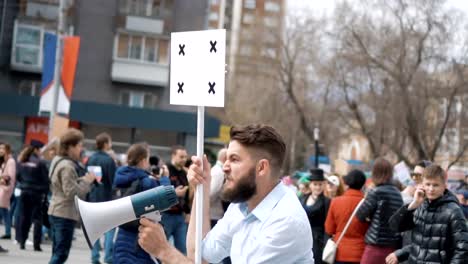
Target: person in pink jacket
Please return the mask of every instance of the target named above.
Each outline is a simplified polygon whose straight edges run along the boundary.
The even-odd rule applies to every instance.
[[[0,215],[3,217],[5,225],[5,234],[0,238],[5,239],[11,239],[11,218],[9,209],[10,207],[10,199],[14,190],[16,179],[16,165],[11,153],[11,148],[9,144],[5,143],[0,143]]]

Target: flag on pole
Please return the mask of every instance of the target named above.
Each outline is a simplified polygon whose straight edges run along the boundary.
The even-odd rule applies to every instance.
[[[80,41],[80,37],[65,37],[63,41],[63,58],[61,76],[61,81],[57,109],[57,113],[69,114],[70,105],[76,68],[78,57]],[[44,59],[42,76],[41,93],[39,112],[50,112],[53,106],[54,80],[54,75],[55,59],[57,38],[56,34],[46,33],[44,43]]]

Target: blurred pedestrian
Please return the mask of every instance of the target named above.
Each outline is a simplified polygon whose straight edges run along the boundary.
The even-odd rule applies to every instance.
[[[401,239],[400,234],[391,229],[388,223],[390,216],[404,204],[399,190],[392,184],[393,170],[392,164],[384,158],[378,158],[375,162],[372,171],[371,179],[376,186],[368,192],[364,202],[357,212],[356,216],[361,222],[370,223],[370,227],[367,231],[365,238],[366,246],[361,261],[362,264],[384,264],[386,256],[400,247]]]
[[[19,199],[19,217],[18,226],[16,226],[17,238],[19,243],[20,249],[25,249],[25,246],[31,225],[34,221],[33,241],[34,251],[42,251],[41,247],[43,215],[42,208],[45,199],[49,191],[49,182],[48,171],[46,163],[40,156],[40,150],[44,145],[41,141],[32,140],[29,146],[28,146],[22,151],[18,157],[18,167],[19,171],[18,176],[18,181],[20,184],[21,193]]]
[[[343,231],[353,212],[364,196],[361,190],[367,180],[363,172],[359,170],[353,170],[343,177],[345,191],[343,195],[332,199],[325,224],[326,233],[332,237],[336,243],[339,237],[343,235],[342,239],[338,245],[335,260],[335,264],[359,264],[365,248],[365,235],[369,225],[368,223],[362,222],[356,218],[352,219],[344,235]]]
[[[1,141],[0,146],[0,214],[3,218],[5,226],[5,233],[0,239],[11,239],[11,223],[12,219],[11,216],[10,203],[16,182],[16,163],[13,158],[10,145]]]
[[[326,196],[331,199],[342,195],[344,192],[344,187],[340,178],[341,177],[339,177],[335,175],[330,175],[332,176],[327,176],[325,177],[327,181],[326,187],[324,192],[325,196]]]
[[[82,132],[73,128],[69,128],[60,138],[59,154],[52,160],[49,174],[51,182],[51,187],[52,195],[48,212],[50,219],[52,234],[52,255],[49,264],[59,264],[63,263],[67,260],[72,243],[74,230],[76,224],[79,219],[78,213],[75,206],[75,196],[79,196],[81,199],[85,199],[86,194],[91,190],[91,186],[95,179],[94,173],[90,172],[79,178],[76,166],[82,152],[84,136]]]

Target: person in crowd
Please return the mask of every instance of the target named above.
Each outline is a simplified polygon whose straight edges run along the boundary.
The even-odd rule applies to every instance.
[[[309,186],[310,184],[310,173],[305,173],[298,181],[298,191],[297,195],[300,200],[302,196],[303,197],[309,195],[311,192],[311,190]]]
[[[405,187],[405,188],[401,193],[403,200],[404,204],[408,204],[411,203],[416,189],[422,182],[422,174],[425,168],[431,165],[431,161],[422,160],[415,166],[413,172],[412,171],[410,175],[411,177],[411,183]]]
[[[13,157],[10,145],[4,142],[0,142],[0,214],[3,218],[5,226],[5,233],[0,239],[11,239],[11,216],[10,203],[16,182],[16,163]]]
[[[411,263],[453,263],[451,264],[465,263],[468,259],[468,227],[463,212],[458,203],[457,198],[446,188],[446,172],[439,166],[434,164],[426,167],[422,175],[422,186],[418,187],[415,193],[413,201],[408,205],[404,205],[391,216],[389,223],[391,227],[398,231],[413,230],[412,235],[412,243],[388,255],[386,259],[386,264],[395,264],[407,260]]]
[[[131,145],[127,152],[127,159],[128,165],[118,168],[114,180],[114,187],[122,191],[129,188],[134,184],[137,185],[133,194],[145,191],[160,185],[160,181],[153,177],[149,171],[150,167],[149,159],[150,155],[148,145],[144,143]],[[113,264],[133,263],[144,264],[154,264],[154,263],[149,254],[140,248],[137,243],[138,229],[139,225],[137,220],[120,226],[114,246]],[[166,179],[168,185],[170,180]]]
[[[77,174],[76,163],[79,161],[83,146],[83,142],[84,136],[82,132],[74,128],[70,128],[60,137],[59,150],[58,155],[52,160],[49,172],[49,176],[51,183],[52,196],[50,202],[48,213],[50,218],[52,237],[52,255],[49,264],[59,264],[63,263],[67,260],[72,244],[74,228],[79,218],[75,205],[75,196],[78,195],[81,199],[85,199],[86,194],[91,190],[91,186],[95,180],[95,174],[90,172],[81,177]]]
[[[224,216],[210,232],[210,225],[209,192],[211,179],[210,174],[210,166],[206,157],[202,160],[197,157],[192,157],[193,163],[189,171],[188,176],[191,184],[203,184],[204,190],[203,202],[204,206],[203,239],[201,250],[202,259],[211,263],[217,263],[229,255],[233,263],[294,263],[305,264],[313,263],[311,228],[305,212],[295,194],[289,191],[280,181],[282,164],[284,160],[286,149],[283,139],[272,127],[263,125],[249,125],[244,127],[232,127],[230,133],[231,140],[227,152],[227,160],[224,164],[223,169],[226,178],[222,192],[222,198],[232,202]],[[172,264],[193,263],[195,247],[196,201],[192,205],[192,213],[187,237],[188,257],[184,256],[168,243],[161,225],[145,219],[140,220],[142,225],[139,236],[139,243],[146,251],[159,258],[163,263]]]
[[[308,217],[311,228],[312,230],[313,244],[314,264],[322,264],[322,252],[327,238],[325,235],[325,226],[324,226],[331,200],[324,195],[325,183],[324,173],[322,169],[311,169],[311,174],[309,178],[310,182],[309,187],[311,192],[301,197],[300,201]]]
[[[187,150],[182,146],[172,146],[171,161],[167,166],[169,170],[169,176],[171,183],[174,187],[177,195],[179,198],[179,203],[167,211],[162,213],[162,222],[167,238],[173,237],[175,247],[184,254],[186,254],[186,245],[187,225],[190,218],[189,190],[189,186],[187,178],[187,173],[184,166],[185,166],[187,159]]]
[[[116,168],[115,160],[108,154],[112,148],[112,139],[110,135],[106,133],[101,133],[96,136],[95,145],[96,143],[96,152],[87,160],[87,166],[97,166],[101,168],[102,175],[97,176],[100,180],[95,182],[92,186],[91,191],[88,196],[88,202],[104,202],[112,200],[112,189]],[[112,263],[113,249],[113,243],[115,228],[105,233],[104,238],[104,262],[108,263]],[[100,252],[101,248],[100,239],[98,239],[92,248],[91,259],[92,264],[96,264],[100,263]]]
[[[456,195],[459,201],[461,207],[464,213],[465,218],[468,220],[468,189],[461,189],[463,190],[459,190]]]
[[[343,195],[335,198],[331,200],[331,204],[328,213],[325,224],[325,230],[328,235],[332,236],[335,242],[342,235],[343,231],[353,212],[361,200],[365,198],[361,190],[367,180],[363,172],[359,170],[353,170],[343,177],[345,191]],[[361,221],[354,217],[344,235],[338,246],[334,264],[359,264],[365,248],[365,242],[364,240],[369,224]]]
[[[401,241],[401,236],[389,227],[388,221],[391,215],[404,204],[399,190],[392,184],[393,170],[392,164],[384,158],[377,158],[372,169],[372,174],[371,178],[375,186],[368,192],[364,202],[357,212],[356,216],[361,222],[370,223],[370,226],[366,233],[365,239],[366,245],[361,261],[362,264],[378,264],[385,263],[385,259],[387,255],[399,248]]]
[[[46,163],[41,157],[40,150],[45,145],[41,142],[36,140],[31,140],[30,145],[23,150],[18,157],[18,181],[20,184],[21,193],[19,199],[19,217],[18,226],[16,227],[17,237],[19,243],[20,249],[25,249],[25,245],[27,240],[30,228],[34,221],[33,238],[33,243],[34,251],[42,251],[41,247],[43,216],[43,204],[49,191],[49,184],[48,169]]]
[[[331,199],[342,195],[344,192],[344,187],[339,177],[335,175],[333,175],[326,177],[327,183],[327,184],[324,192],[325,196]]]
[[[211,172],[210,198],[211,225],[211,227],[214,227],[218,220],[222,218],[224,214],[224,209],[223,211],[221,196],[220,196],[222,189],[224,181],[224,176],[223,165],[226,160],[226,155],[227,149],[223,148],[218,151],[216,164],[212,167]]]

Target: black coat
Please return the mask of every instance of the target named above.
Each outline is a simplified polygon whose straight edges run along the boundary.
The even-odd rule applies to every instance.
[[[408,205],[401,207],[391,218],[389,222],[392,228],[398,231],[413,230],[412,235],[412,243],[395,252],[400,262],[406,260],[410,263],[448,263],[455,264],[468,263],[468,227],[462,211],[455,196],[450,192],[446,190],[443,196],[432,202],[425,200],[423,204],[415,210],[408,210]]]
[[[20,188],[23,192],[30,192],[40,194],[47,194],[49,191],[49,181],[47,163],[36,155],[32,153],[28,160],[25,162],[18,163],[18,180]]]
[[[110,201],[112,198],[112,190],[116,169],[116,165],[114,160],[106,153],[102,151],[97,151],[88,159],[87,166],[100,166],[102,170],[102,177],[101,184],[94,183],[93,187],[91,191],[88,195],[88,200],[91,202],[99,202]]]
[[[401,238],[400,234],[389,228],[388,221],[393,213],[403,205],[403,201],[400,193],[394,185],[388,184],[383,184],[377,186],[369,191],[364,202],[357,212],[356,217],[362,222],[370,221],[370,227],[366,233],[365,240],[366,244],[384,247],[390,247],[399,248],[401,243]]]

